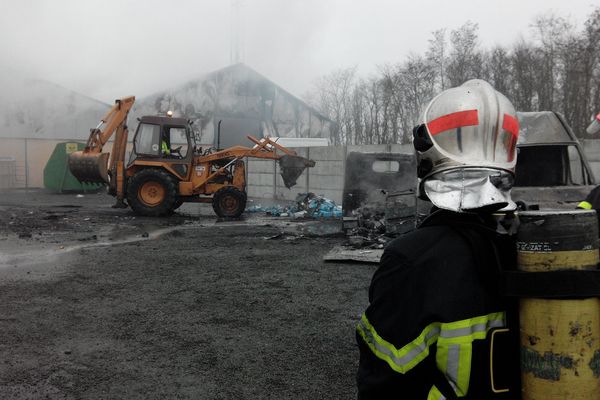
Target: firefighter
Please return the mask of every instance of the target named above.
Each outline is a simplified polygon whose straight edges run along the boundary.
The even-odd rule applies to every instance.
[[[596,186],[586,197],[586,199],[578,204],[576,208],[590,210],[592,209],[597,211],[600,210],[600,186]]]
[[[165,130],[161,143],[161,149],[162,155],[166,157],[171,155],[171,150],[167,141],[168,134]],[[174,113],[170,110],[169,109],[166,113],[166,117],[172,118]]]
[[[594,210],[598,213],[600,210],[600,186],[596,186],[587,196],[584,201],[581,201],[577,206],[578,209]],[[593,120],[586,130],[588,134],[593,135],[600,133],[600,114],[598,114]],[[598,217],[600,224],[600,213]]]
[[[471,80],[458,87],[444,91],[430,102],[425,110],[422,123],[413,132],[418,163],[419,195],[433,204],[433,211],[416,230],[392,241],[386,248],[369,287],[369,305],[357,325],[357,339],[360,355],[357,382],[359,399],[398,399],[421,400],[461,398],[472,399],[518,398],[518,357],[518,345],[508,352],[490,348],[490,331],[507,326],[507,309],[511,306],[498,292],[497,273],[503,268],[513,268],[516,261],[515,244],[504,225],[498,223],[497,212],[509,212],[517,207],[510,197],[516,161],[516,145],[519,129],[515,110],[510,101],[483,80]],[[490,367],[490,350],[508,357],[504,361],[517,366],[497,371]],[[492,387],[492,376],[499,382],[512,382],[512,387]]]
[[[168,144],[165,138],[163,138],[161,142],[161,149],[163,156],[169,156],[171,152]]]

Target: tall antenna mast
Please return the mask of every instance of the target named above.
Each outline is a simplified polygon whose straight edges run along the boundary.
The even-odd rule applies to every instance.
[[[243,0],[231,0],[231,32],[230,55],[230,63],[235,64],[243,62],[244,57],[243,34],[243,22],[241,16],[241,9],[243,5]]]

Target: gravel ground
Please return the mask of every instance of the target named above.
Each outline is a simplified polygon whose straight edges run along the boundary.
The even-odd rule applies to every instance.
[[[374,265],[323,263],[322,256],[343,238],[288,234],[303,223],[251,216],[241,221],[217,222],[208,206],[186,205],[174,217],[159,219],[137,218],[128,210],[110,209],[112,199],[104,194],[54,195],[41,192],[13,192],[0,194],[0,399],[350,399],[356,397],[354,378],[358,357],[353,328],[367,301],[367,292]]]

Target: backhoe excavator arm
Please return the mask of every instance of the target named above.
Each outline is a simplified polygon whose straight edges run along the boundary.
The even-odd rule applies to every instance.
[[[71,172],[80,182],[101,183],[108,183],[110,193],[117,196],[117,205],[122,207],[125,192],[124,187],[124,160],[126,151],[128,131],[126,124],[128,114],[135,101],[135,97],[132,96],[116,100],[114,105],[102,119],[96,128],[92,129],[84,150],[69,154],[69,167]],[[111,153],[103,152],[103,147],[116,131],[116,135]],[[100,128],[104,125],[104,129]]]
[[[91,130],[90,136],[86,145],[85,152],[98,153],[102,152],[102,148],[108,141],[116,130],[117,134],[115,141],[118,141],[120,131],[117,129],[125,123],[129,112],[135,101],[135,97],[133,96],[115,100],[115,104],[113,106],[101,120],[96,128]],[[101,125],[105,125],[104,129],[100,130]]]
[[[229,158],[241,158],[248,157],[270,159],[277,160],[279,159],[284,155],[276,153],[275,149],[268,147],[271,146],[281,151],[285,154],[291,156],[297,156],[296,152],[280,145],[268,138],[260,140],[248,135],[247,137],[250,141],[255,142],[257,146],[250,148],[242,146],[235,146],[198,158],[202,162],[209,162]]]
[[[209,182],[214,178],[224,173],[226,169],[237,161],[245,157],[278,160],[280,165],[281,173],[285,185],[289,188],[295,184],[298,177],[307,167],[314,167],[315,162],[298,156],[296,152],[286,148],[267,138],[259,140],[251,136],[246,137],[257,145],[251,148],[240,146],[236,146],[205,156],[199,157],[196,161],[197,164],[210,163],[220,160],[229,159],[228,163],[194,185],[194,190],[197,190]],[[278,154],[275,150],[279,150],[285,154]]]

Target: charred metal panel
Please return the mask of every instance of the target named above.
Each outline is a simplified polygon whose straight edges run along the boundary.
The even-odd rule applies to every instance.
[[[408,154],[378,153],[370,153],[350,152],[347,157],[346,162],[343,201],[344,228],[347,232],[360,228],[375,229],[391,235],[403,233],[414,229],[416,199],[415,195],[416,183],[416,161],[414,155]]]
[[[387,194],[414,190],[416,186],[416,163],[414,155],[406,154],[378,153],[368,153],[350,152],[347,157],[346,162],[343,201],[343,208],[344,216],[351,216],[354,210],[369,202],[378,202],[385,201]],[[387,171],[377,171],[377,165],[382,162],[389,163],[390,167]]]

